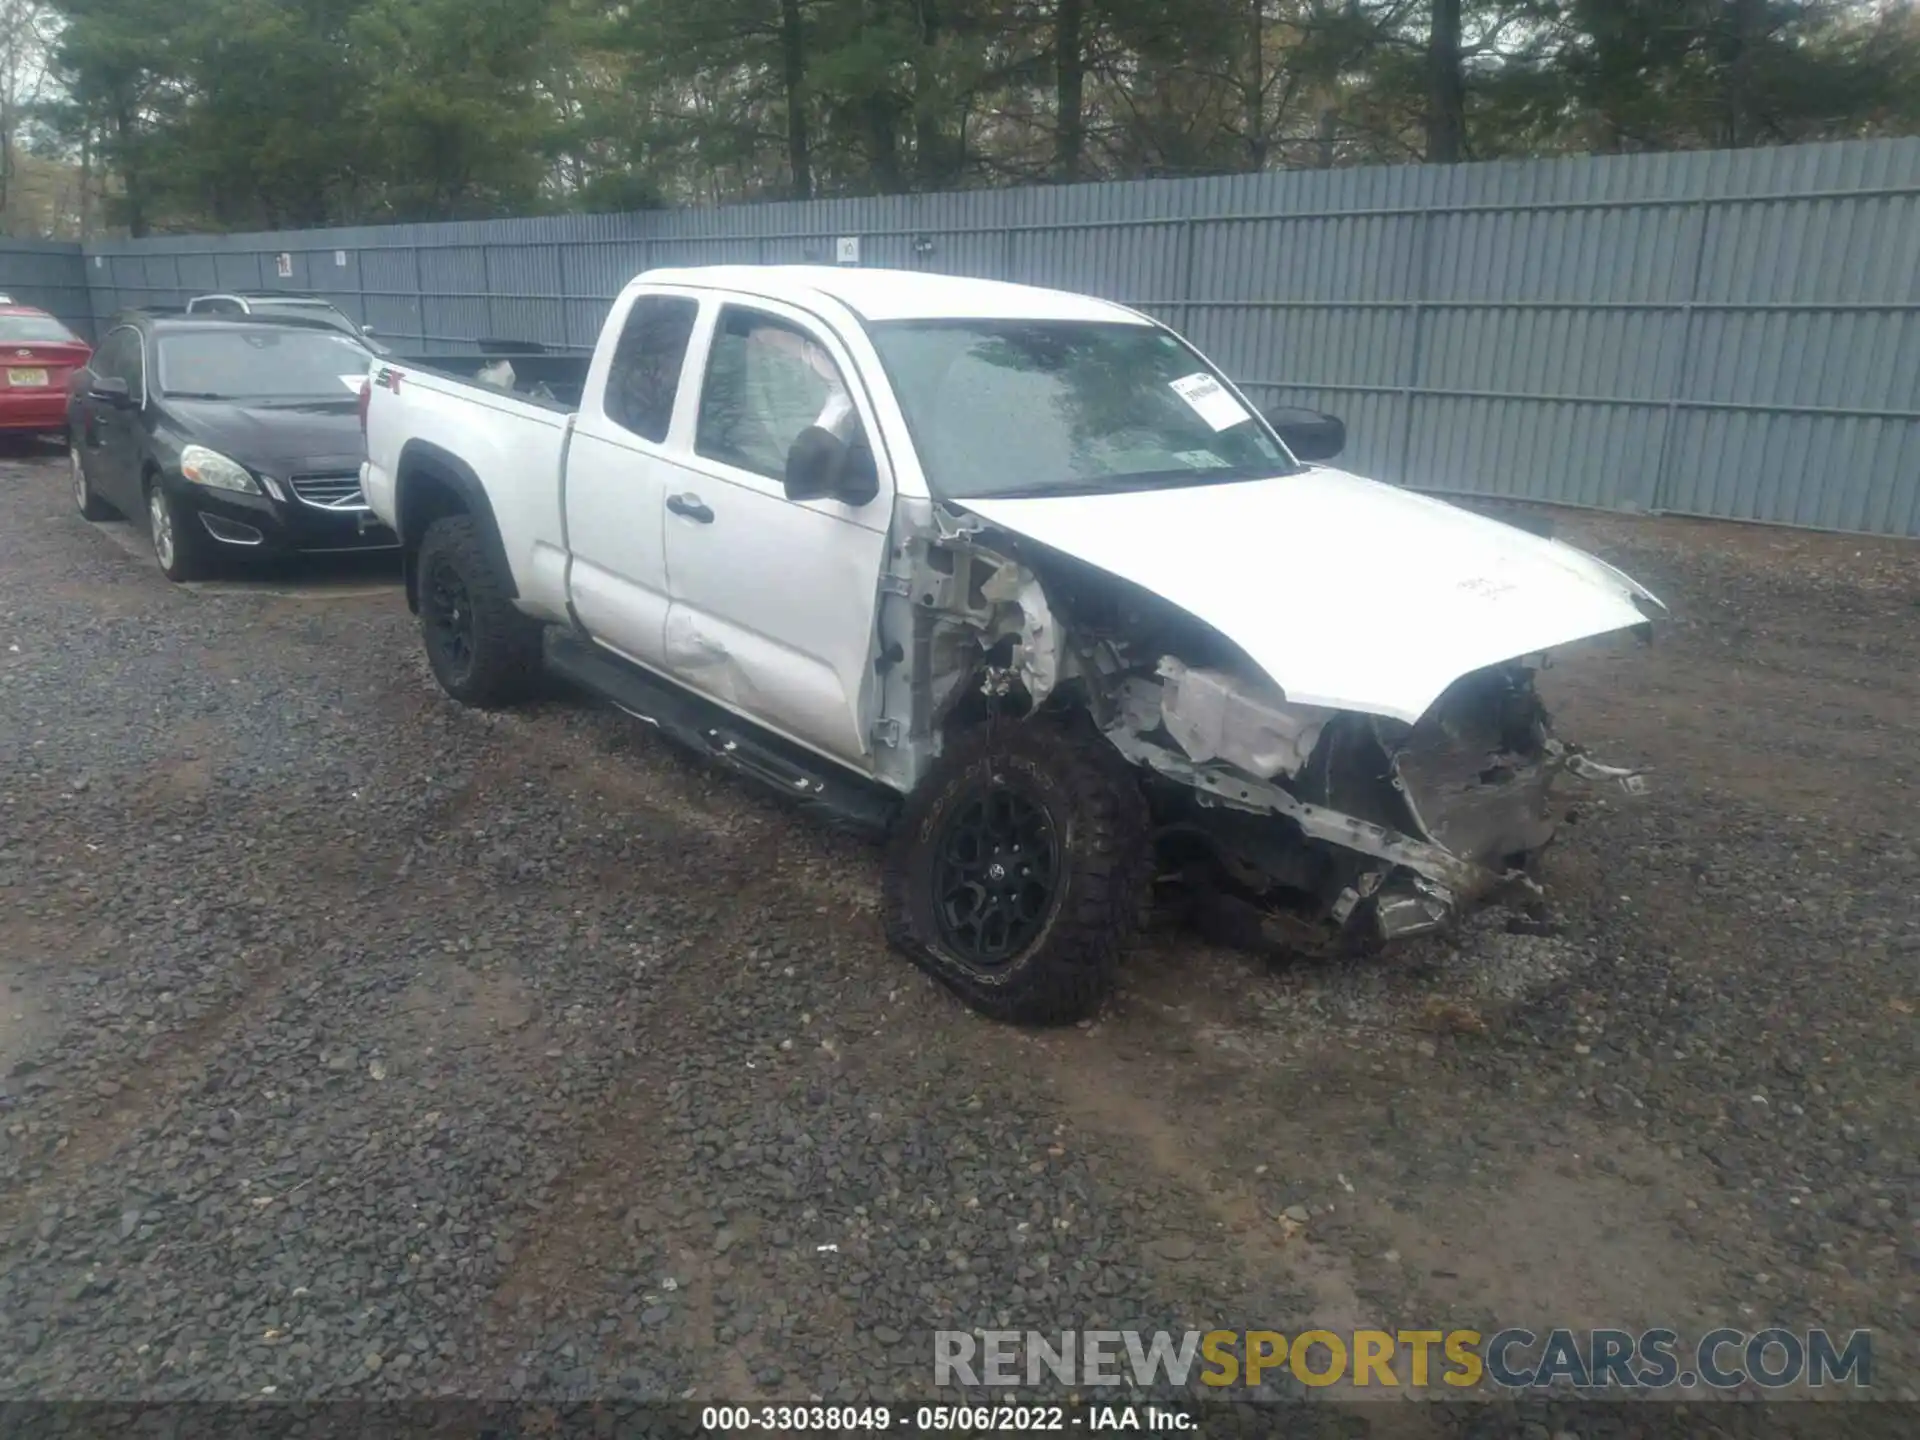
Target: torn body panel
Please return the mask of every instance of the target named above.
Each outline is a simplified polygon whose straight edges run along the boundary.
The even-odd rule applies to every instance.
[[[1558,775],[1630,780],[1553,741],[1529,668],[1514,661],[1487,666],[1454,680],[1415,721],[1292,701],[1246,651],[1211,625],[1138,585],[940,506],[903,506],[896,515],[876,648],[884,715],[896,722],[901,744],[881,756],[891,782],[910,789],[941,752],[947,734],[989,714],[1083,711],[1122,757],[1140,770],[1160,840],[1188,881],[1205,876],[1281,926],[1292,948],[1312,933],[1331,943],[1396,939],[1445,927],[1461,907],[1516,890],[1537,895],[1528,863],[1554,836],[1551,792]]]
[[[1226,756],[1210,731],[1194,753],[1172,721],[1182,711],[1163,680],[1130,677],[1126,702],[1105,735],[1126,758],[1179,786],[1187,799],[1163,807],[1182,834],[1203,839],[1222,879],[1241,900],[1290,921],[1279,933],[1297,947],[1303,922],[1328,942],[1393,940],[1445,927],[1462,906],[1517,892],[1538,894],[1529,863],[1555,836],[1550,794],[1559,774],[1637,780],[1637,773],[1598,766],[1552,738],[1528,669],[1501,665],[1461,678],[1415,726],[1338,712],[1318,722],[1312,747],[1295,768],[1261,779],[1243,762],[1272,755]]]
[[[1262,779],[1297,773],[1306,762],[1328,721],[1338,712],[1320,707],[1289,705],[1272,685],[1246,681],[1220,670],[1190,667],[1171,655],[1159,661],[1161,722],[1188,757],[1197,761],[1221,760]]]
[[[1543,848],[1552,838],[1556,824],[1549,810],[1549,794],[1556,771],[1547,748],[1547,716],[1533,685],[1532,674],[1516,665],[1475,672],[1450,687],[1390,755],[1417,829],[1447,850],[1487,867],[1512,867]]]
[[[1004,550],[986,542],[980,522],[926,502],[898,502],[875,639],[875,666],[881,677],[878,730],[894,737],[891,752],[880,755],[880,777],[903,790],[911,790],[944,748],[944,736],[960,716],[985,708],[1027,713],[1047,702],[1071,664],[1040,577]]]

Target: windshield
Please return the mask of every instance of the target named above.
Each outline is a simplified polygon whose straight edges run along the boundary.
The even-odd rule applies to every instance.
[[[48,315],[0,315],[0,343],[80,343],[77,336],[58,321]]]
[[[954,499],[1102,492],[1224,482],[1292,472],[1295,464],[1264,427],[1183,342],[1157,327],[1124,323],[922,320],[875,323],[869,330],[899,399],[933,492]]]
[[[161,392],[184,397],[253,400],[333,398],[357,392],[370,361],[369,351],[350,339],[317,331],[236,328],[161,335],[158,344],[158,379]]]

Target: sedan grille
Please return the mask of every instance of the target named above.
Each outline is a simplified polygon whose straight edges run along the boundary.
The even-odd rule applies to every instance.
[[[290,479],[291,488],[300,500],[313,507],[339,512],[355,512],[369,509],[360,490],[359,473],[355,471],[292,475]]]

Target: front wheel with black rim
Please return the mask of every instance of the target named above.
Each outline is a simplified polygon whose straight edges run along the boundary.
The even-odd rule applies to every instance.
[[[1148,826],[1145,805],[1130,767],[1092,729],[1033,720],[998,724],[957,740],[909,800],[891,840],[882,883],[888,941],[982,1012],[1005,1021],[1044,1024],[1074,1021],[1094,1011],[1111,988],[1119,956],[1139,917],[1139,901],[1148,872]]]
[[[116,512],[92,491],[85,471],[82,453],[77,444],[71,444],[69,448],[72,491],[78,511],[85,520],[96,522],[111,519]]]
[[[200,578],[210,569],[209,546],[193,512],[174,500],[156,478],[150,483],[147,493],[147,504],[150,538],[158,567],[169,580],[182,583]]]
[[[496,708],[527,698],[536,688],[541,671],[540,625],[517,610],[510,597],[510,579],[489,552],[476,523],[466,515],[435,520],[425,532],[417,560],[418,607],[424,645],[436,680],[453,699],[478,708]]]

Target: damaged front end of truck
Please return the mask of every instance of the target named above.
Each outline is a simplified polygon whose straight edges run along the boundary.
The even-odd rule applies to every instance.
[[[1640,786],[1638,773],[1599,765],[1554,738],[1530,668],[1515,662],[1464,675],[1415,725],[1362,713],[1290,706],[1257,678],[1190,666],[1169,654],[1152,677],[1130,676],[1122,685],[1120,706],[1102,732],[1121,754],[1149,773],[1162,880],[1180,886],[1214,936],[1242,946],[1327,951],[1361,948],[1447,928],[1464,907],[1508,896],[1538,897],[1533,864],[1555,836],[1554,786],[1567,772]]]
[[[1247,948],[1328,953],[1363,949],[1447,928],[1468,907],[1506,897],[1539,898],[1534,863],[1556,834],[1555,787],[1564,777],[1640,790],[1638,771],[1604,765],[1555,737],[1534,680],[1542,654],[1500,659],[1461,673],[1410,719],[1373,710],[1297,701],[1235,638],[1157,591],[1030,536],[934,504],[899,529],[881,607],[883,713],[898,717],[887,762],[909,790],[956,731],[994,720],[1059,717],[1098,733],[1136,771],[1146,802],[1157,895],[1172,911],[1197,916],[1213,939]],[[1647,637],[1650,595],[1635,604],[1633,627]]]

